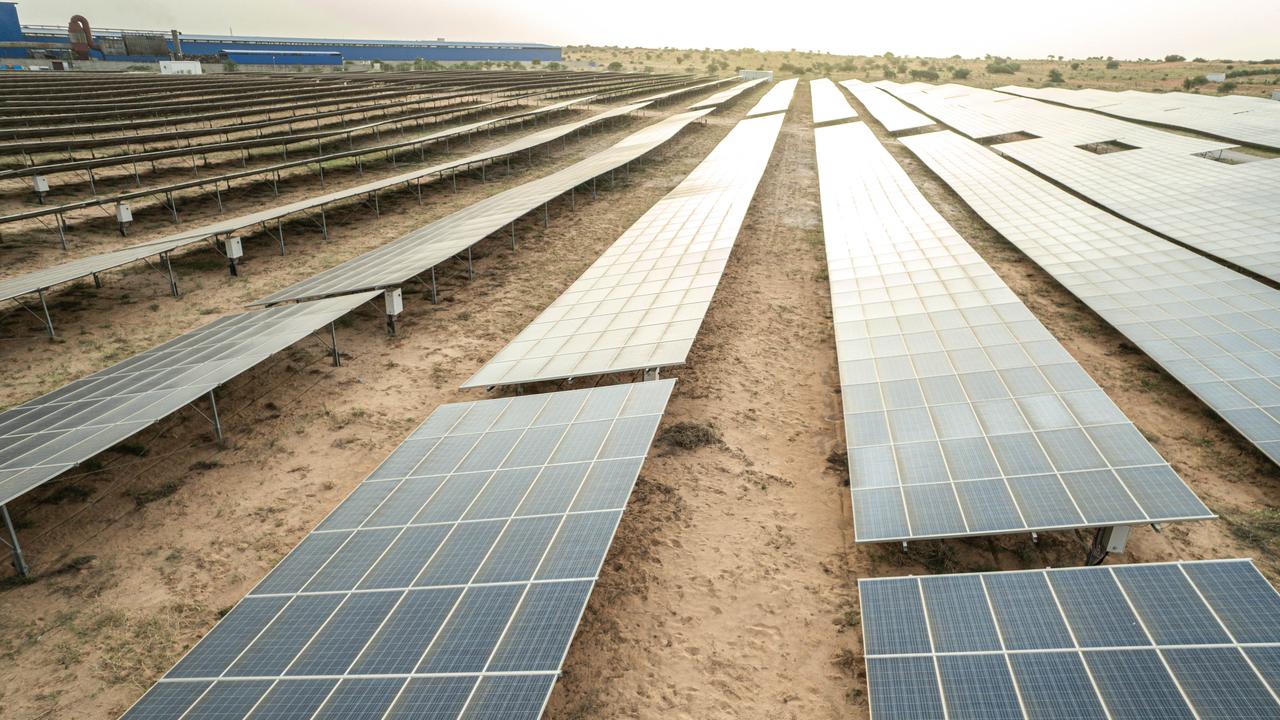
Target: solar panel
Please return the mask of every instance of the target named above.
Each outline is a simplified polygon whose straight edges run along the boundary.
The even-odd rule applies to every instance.
[[[874,542],[1149,523],[1214,517],[1134,426],[999,277],[930,204],[863,123],[816,129],[822,208],[845,419],[856,542]]]
[[[902,142],[949,185],[989,224],[1143,351],[1273,460],[1280,464],[1280,311],[1280,292],[1156,236],[1095,207],[972,142],[947,131],[905,138]]]
[[[1190,562],[858,580],[871,713],[878,720],[1068,718],[1072,719],[1229,718],[1236,720],[1280,717],[1280,676],[1275,671],[1280,652],[1280,597],[1248,559]]]
[[[691,110],[710,108],[714,109],[724,105],[741,94],[763,83],[767,82],[767,78],[758,78],[740,83],[689,106]]]
[[[1063,145],[1072,146],[1117,141],[1137,147],[1156,148],[1175,153],[1188,154],[1220,150],[1231,146],[1226,143],[1178,134],[1092,113],[1057,106],[990,90],[955,84],[933,85],[922,83],[900,84],[885,80],[872,84],[975,140],[1017,133],[1025,133]]]
[[[789,108],[798,83],[798,78],[792,78],[778,83],[769,90],[746,115],[748,118],[785,111]]]
[[[1154,93],[1132,90],[1117,92],[1096,89],[1036,88],[1005,86],[996,89],[1003,92],[1084,109],[1091,109],[1108,115],[1169,126],[1185,128],[1251,145],[1280,149],[1280,105],[1264,98],[1235,95],[1211,96],[1188,93]]]
[[[512,341],[466,382],[463,387],[484,387],[661,367],[683,363],[700,328],[783,122],[783,113],[740,121],[692,173],[631,226],[591,267]]]
[[[462,168],[519,153],[566,136],[589,125],[645,107],[649,102],[643,101],[602,112],[587,118],[532,132],[495,148],[444,163],[414,170],[323,194],[186,229],[163,238],[115,251],[83,258],[0,281],[0,300],[10,299],[155,255],[159,255],[215,237],[297,213],[433,176],[439,176]],[[473,132],[480,127],[514,117],[526,117],[553,111],[592,98],[582,98],[501,118],[482,121],[464,127],[435,133],[441,138]],[[151,189],[142,194],[149,195],[165,190]],[[191,181],[195,184],[206,181]]]
[[[1229,165],[1206,158],[1172,153],[1154,148],[1142,148],[1100,155],[1085,150],[1037,139],[995,146],[1002,153],[1129,220],[1203,252],[1280,282],[1280,179],[1280,163],[1268,161]]]
[[[865,106],[871,114],[888,132],[893,133],[929,126],[935,124],[933,120],[911,109],[879,88],[855,79],[851,79],[839,83]]]
[[[813,124],[818,125],[855,119],[859,115],[850,105],[839,88],[830,80],[826,78],[810,80]]]
[[[691,123],[705,116],[711,110],[698,110],[671,115],[632,134],[604,150],[549,175],[522,184],[472,204],[446,217],[412,231],[397,240],[331,268],[253,303],[263,305],[397,286],[455,256],[529,212],[584,183],[633,161],[666,142]]]
[[[127,720],[204,717],[205,709],[222,718],[538,718],[553,685],[675,382],[668,380],[446,405],[439,408],[124,715]]]
[[[118,443],[190,403],[263,360],[340,317],[376,295],[368,293],[335,299],[222,317],[202,327],[0,414],[0,505],[7,502]]]

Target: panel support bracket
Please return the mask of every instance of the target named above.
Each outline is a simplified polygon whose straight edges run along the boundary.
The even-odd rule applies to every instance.
[[[9,539],[8,543],[11,548],[13,565],[18,574],[25,578],[30,576],[30,569],[26,561],[18,539],[17,534],[7,507],[7,505],[0,505],[0,515],[2,515]]]

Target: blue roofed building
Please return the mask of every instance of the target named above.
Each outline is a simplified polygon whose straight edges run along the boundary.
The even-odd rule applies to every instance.
[[[561,47],[541,43],[426,40],[383,40],[190,34],[177,32],[182,57],[213,62],[228,59],[240,64],[261,65],[340,65],[346,61],[411,62],[418,59],[439,62],[552,62],[562,60]],[[20,24],[16,3],[0,1],[0,58],[30,58],[87,59],[132,62],[149,62],[177,56],[171,32],[148,30],[90,29],[88,21],[79,16],[73,17],[69,26]]]

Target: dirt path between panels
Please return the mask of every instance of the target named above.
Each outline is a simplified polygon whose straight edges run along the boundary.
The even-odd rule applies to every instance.
[[[818,204],[817,180],[807,87],[801,85],[687,366],[673,372],[678,380],[655,451],[644,470],[545,717],[556,720],[587,718],[850,718],[861,704],[853,656],[852,581],[848,566],[850,531],[845,488],[825,460],[837,444],[839,412],[838,384]]]

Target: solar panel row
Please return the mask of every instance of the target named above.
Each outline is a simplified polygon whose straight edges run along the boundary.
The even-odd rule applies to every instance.
[[[1097,89],[1035,88],[1005,86],[996,89],[1002,92],[1048,101],[1083,109],[1090,109],[1112,116],[1199,131],[1217,137],[1227,138],[1247,144],[1280,149],[1280,105],[1263,98],[1236,95],[1212,96],[1181,92],[1155,93],[1132,90],[1116,92]]]
[[[812,109],[812,120],[815,125],[851,120],[857,117],[857,112],[851,107],[841,91],[831,80],[824,78],[809,81],[810,86]]]
[[[709,108],[715,109],[727,103],[747,91],[763,83],[767,82],[767,78],[758,78],[740,83],[688,106],[690,110]]]
[[[1127,418],[987,264],[934,209],[865,125],[855,123],[815,129],[822,207],[845,416],[856,541],[869,542],[1148,523],[1213,517]]]
[[[35,399],[0,413],[0,504],[4,504],[178,410],[275,353],[322,328],[374,296],[368,293],[342,298],[222,317],[207,325]]]
[[[947,718],[1104,720],[1166,718],[1272,719],[1280,716],[1280,597],[1248,559],[859,580],[859,589],[871,711],[876,720],[943,720]]]
[[[1229,165],[1206,158],[1167,152],[1156,148],[1142,148],[1100,155],[1040,139],[996,145],[998,151],[1139,225],[1280,283],[1280,187],[1280,163],[1268,161]]]
[[[671,115],[632,134],[608,148],[549,175],[530,181],[474,203],[446,217],[416,229],[394,241],[336,266],[259,300],[253,304],[264,305],[398,286],[450,259],[529,212],[584,183],[636,160],[669,140],[690,124],[712,111],[705,109]]]
[[[466,383],[464,387],[495,386],[671,366],[684,362],[706,314],[785,117],[782,113],[740,121],[696,169],[634,224],[556,300]]]
[[[747,118],[786,111],[790,106],[793,96],[798,84],[798,78],[793,78],[776,83],[757,103],[747,114]]]
[[[1228,143],[1178,134],[1092,113],[1071,109],[984,89],[954,84],[934,85],[923,83],[900,84],[885,80],[873,84],[971,138],[978,139],[1025,133],[1065,146],[1077,146],[1116,141],[1135,147],[1155,148],[1174,153],[1188,154],[1215,151],[1230,147]]]
[[[1280,292],[1145,231],[1091,205],[971,141],[948,131],[904,138],[902,142],[966,201],[982,218],[1188,388],[1274,461],[1280,463]]]
[[[518,153],[559,138],[581,129],[584,121],[598,122],[621,114],[617,108],[588,118],[533,132],[492,150],[473,154],[460,159],[327,193],[180,231],[167,237],[111,252],[87,257],[0,281],[0,300],[13,298],[155,255],[159,255],[215,237],[343,200],[454,171],[460,168]],[[440,138],[465,135],[487,125],[559,110],[582,100],[571,100],[533,112],[526,111],[494,120],[483,121],[435,134]],[[641,102],[625,106],[627,112],[644,107]]]
[[[875,86],[855,79],[843,81],[840,84],[862,103],[875,119],[890,133],[896,133],[928,126],[935,124],[933,120],[909,108],[897,99]]]
[[[124,716],[128,720],[195,718],[405,718],[530,719],[539,717],[563,661],[675,382],[667,380],[441,406],[242,600]]]

